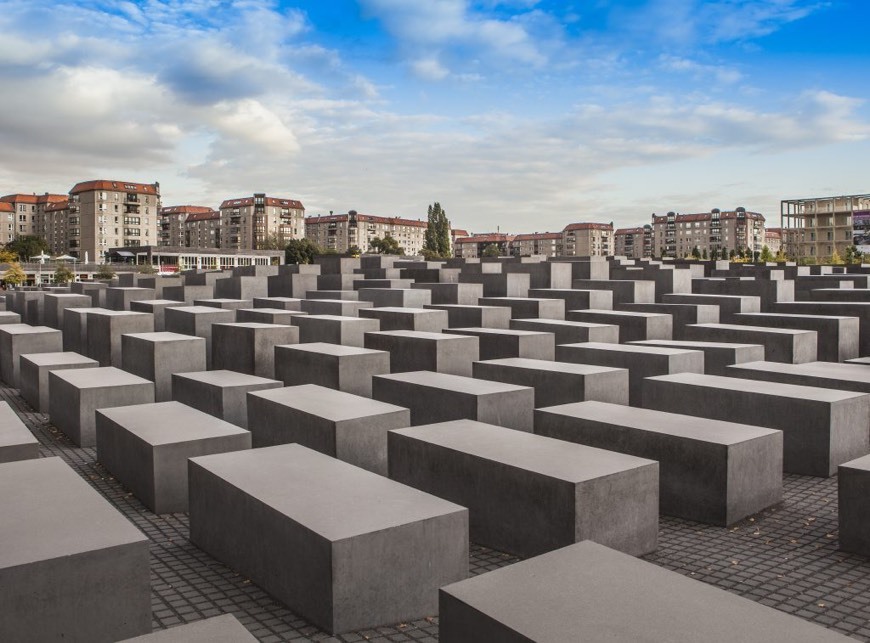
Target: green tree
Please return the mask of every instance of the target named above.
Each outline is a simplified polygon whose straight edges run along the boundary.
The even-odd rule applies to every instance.
[[[779,262],[784,262],[788,261],[788,258],[782,248],[780,248],[774,257],[774,261]]]
[[[760,256],[760,262],[770,262],[774,260],[774,256],[772,252],[769,247],[765,244],[762,248]]]
[[[317,244],[307,238],[290,240],[285,247],[285,261],[289,264],[309,264],[313,263],[315,256],[320,254],[324,254],[323,249]]]
[[[693,258],[698,260],[702,257],[701,256],[700,248],[696,245],[693,249],[691,254]]]
[[[348,257],[359,257],[362,253],[361,249],[356,245],[351,245],[344,254]]]
[[[282,235],[275,233],[269,234],[262,240],[257,243],[257,249],[262,250],[280,250],[285,249],[287,243]]]
[[[5,245],[5,249],[10,252],[14,253],[18,256],[20,261],[30,261],[30,258],[48,252],[49,247],[46,241],[41,237],[34,235],[23,235]]]
[[[446,213],[442,208],[438,201],[433,204],[428,206],[428,221],[424,244],[424,249],[429,251],[429,256],[435,258],[450,258],[450,224],[446,217]]]
[[[65,264],[59,264],[54,273],[54,281],[58,284],[65,284],[71,282],[75,279],[75,275],[73,271],[69,269]]]
[[[730,249],[728,252],[728,259],[732,261],[734,260],[736,256],[736,252],[734,249]]]
[[[150,275],[155,275],[158,271],[153,264],[147,263],[146,264],[142,264],[138,266],[137,271],[139,274]]]
[[[378,254],[397,255],[404,255],[405,251],[392,236],[386,233],[383,239],[376,237],[370,241],[370,250]]]
[[[863,257],[863,252],[858,249],[857,246],[851,245],[846,247],[845,252],[845,262],[848,264],[858,264],[862,263]]]
[[[833,253],[830,258],[829,263],[832,265],[842,265],[846,262],[842,258],[839,253],[835,246]]]
[[[708,258],[708,251],[706,247],[703,250],[702,255],[702,259],[707,260]]]
[[[501,255],[498,245],[494,243],[490,243],[485,247],[483,251],[482,256],[487,257],[497,257]]]
[[[18,285],[26,281],[26,275],[20,264],[17,262],[11,262],[9,267],[3,275],[3,279],[7,284]]]
[[[99,268],[94,274],[94,279],[105,280],[109,280],[115,277],[115,272],[112,267],[108,264],[102,264]]]

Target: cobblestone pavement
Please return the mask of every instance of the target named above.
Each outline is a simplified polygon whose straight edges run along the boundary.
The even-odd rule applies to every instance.
[[[862,640],[870,642],[870,564],[866,558],[838,552],[836,480],[787,475],[784,481],[784,503],[727,529],[662,516],[658,551],[644,558],[658,565]],[[96,462],[94,448],[77,448],[41,414],[35,413],[13,388],[0,388],[0,398],[10,403],[41,442],[43,457],[60,456],[150,538],[153,629],[162,629],[224,613],[232,613],[260,641],[435,641],[438,635],[437,615],[416,621],[331,637],[273,600],[256,585],[190,544],[186,514],[153,515]],[[515,557],[472,544],[470,559],[472,576],[515,562]]]

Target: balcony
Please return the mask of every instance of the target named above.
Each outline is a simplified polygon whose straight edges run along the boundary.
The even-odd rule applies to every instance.
[[[134,193],[127,193],[124,200],[125,203],[134,203],[138,204],[139,202],[138,194]]]

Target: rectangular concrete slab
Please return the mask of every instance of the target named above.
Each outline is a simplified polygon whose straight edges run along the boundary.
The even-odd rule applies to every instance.
[[[122,369],[155,383],[155,398],[158,403],[172,400],[172,374],[206,369],[206,343],[204,338],[168,332],[155,332],[151,333],[132,333],[122,335]]]
[[[532,414],[534,403],[534,388],[428,371],[418,371],[386,375],[377,375],[372,378],[372,394],[374,399],[410,408],[412,425],[428,424],[461,419],[469,419],[523,431],[532,431]]]
[[[175,373],[172,377],[172,388],[173,400],[180,402],[243,428],[247,428],[247,396],[249,392],[283,387],[282,382],[275,380],[227,370],[214,370],[197,372]]]
[[[783,328],[773,328],[736,324],[696,324],[687,326],[684,333],[685,339],[697,341],[728,342],[765,345],[765,360],[794,364],[817,360],[817,331],[794,330]]]
[[[715,420],[698,421],[696,417],[590,401],[538,409],[535,413],[535,432],[541,435],[654,460],[660,463],[660,500],[662,513],[700,522],[727,526],[780,502],[782,498],[782,431]]]
[[[425,308],[443,310],[448,313],[448,328],[463,327],[508,328],[512,313],[510,307],[498,306],[487,306],[456,304],[435,304]]]
[[[477,337],[479,341],[479,355],[481,360],[489,360],[515,357],[553,361],[555,357],[555,333],[535,330],[502,329],[468,328],[450,329],[450,333]]]
[[[658,464],[652,461],[468,420],[455,421],[390,431],[390,478],[469,508],[471,541],[524,557],[533,556],[588,538],[634,555],[648,553],[656,548],[658,528]]]
[[[439,639],[453,643],[476,643],[482,641],[667,641],[671,643],[728,643],[734,641],[749,643],[845,643],[851,639],[801,619],[590,541],[585,541],[442,588],[439,603]]]
[[[217,616],[155,632],[141,636],[124,640],[118,643],[256,643],[257,639],[230,613]]]
[[[749,344],[679,340],[648,340],[644,341],[629,342],[633,345],[648,346],[686,350],[696,350],[704,353],[704,370],[705,374],[722,375],[727,375],[727,369],[729,365],[755,361],[763,361],[765,352],[764,346],[760,344]]]
[[[112,641],[151,632],[151,600],[148,539],[105,499],[59,458],[43,458],[3,464],[0,468],[0,543],[0,602],[0,640],[33,643],[48,641]]]
[[[438,588],[468,576],[468,510],[304,447],[293,444],[190,459],[190,539],[195,545],[249,578],[295,612],[332,634],[368,628],[385,623],[407,622],[436,612]]]
[[[834,475],[838,465],[870,452],[870,439],[867,428],[867,419],[870,412],[870,395],[812,387],[719,376],[684,373],[647,378],[643,391],[643,407],[648,408],[783,430],[783,468],[786,472],[825,477]]]
[[[456,375],[470,376],[473,362],[479,360],[479,341],[477,337],[447,333],[432,333],[417,331],[383,331],[365,333],[365,348],[390,352],[391,372],[396,373],[425,370]]]
[[[251,448],[251,434],[246,430],[178,402],[171,401],[103,409],[96,411],[96,448],[98,461],[151,510],[156,514],[188,512],[188,458],[217,453],[237,451]]]
[[[54,353],[63,351],[63,339],[60,331],[46,326],[33,326],[26,324],[6,324],[0,326],[0,378],[9,385],[16,388],[20,388],[20,355],[36,353]]]
[[[655,339],[672,339],[672,317],[668,314],[602,310],[590,309],[567,311],[566,320],[594,323],[611,324],[619,326],[619,341],[623,343],[640,340]]]
[[[38,458],[40,445],[39,441],[24,424],[18,415],[7,402],[3,401],[0,404],[0,463],[4,463],[22,460]]]
[[[20,392],[23,398],[38,412],[45,413],[49,411],[50,390],[48,373],[54,370],[78,368],[94,368],[100,366],[97,361],[73,352],[55,352],[51,353],[37,353],[20,355]]]
[[[299,327],[299,343],[306,343],[323,342],[349,346],[364,347],[364,334],[380,330],[379,321],[375,319],[366,319],[355,317],[328,315],[309,315],[294,318],[294,324]]]
[[[387,475],[387,430],[410,426],[410,412],[406,408],[312,384],[252,392],[247,396],[248,427],[253,437],[253,446],[257,448],[294,442],[381,475]]]
[[[275,363],[276,377],[288,386],[304,384],[315,384],[360,396],[371,397],[371,384],[372,376],[378,374],[388,374],[390,370],[390,357],[388,352],[326,343],[311,343],[275,347]]]
[[[555,334],[555,344],[565,344],[585,342],[619,343],[619,327],[614,325],[561,320],[539,319],[511,319],[509,325],[510,329],[533,331],[549,332]]]

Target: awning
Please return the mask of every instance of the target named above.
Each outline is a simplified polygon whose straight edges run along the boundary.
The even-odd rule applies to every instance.
[[[113,254],[123,257],[127,258],[131,258],[135,257],[134,253],[127,251],[114,251]]]

